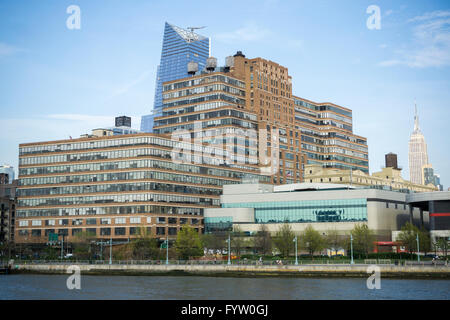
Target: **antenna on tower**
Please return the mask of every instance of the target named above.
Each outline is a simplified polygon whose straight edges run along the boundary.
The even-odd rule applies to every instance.
[[[194,30],[198,29],[202,29],[206,27],[207,26],[204,26],[200,27],[187,27],[187,29],[191,29],[190,30],[193,34]]]

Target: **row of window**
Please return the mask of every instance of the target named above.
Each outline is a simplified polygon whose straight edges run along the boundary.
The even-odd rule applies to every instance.
[[[85,142],[73,142],[39,145],[27,147],[19,147],[19,155],[20,155],[55,152],[64,152],[78,150],[84,150],[106,148],[141,145],[152,145],[170,147],[172,147],[177,143],[169,139],[159,138],[151,136],[135,137],[132,138],[124,136],[123,136],[112,139],[104,139]]]
[[[152,205],[134,205],[130,206],[117,206],[95,207],[67,208],[34,209],[25,209],[17,210],[17,217],[20,218],[44,217],[71,216],[98,215],[147,214],[168,214],[191,215],[199,216],[203,214],[203,208],[174,206]]]
[[[40,237],[44,236],[47,237],[51,234],[55,234],[67,236],[75,236],[80,235],[84,233],[91,236],[110,236],[113,228],[83,228],[61,229],[30,229],[32,230],[25,229],[19,230],[19,236],[25,236]],[[114,236],[137,235],[141,234],[140,227],[115,227],[114,230]],[[155,227],[154,229],[156,235],[166,235],[166,228],[167,230],[167,235],[176,235],[180,228],[174,227]],[[146,227],[147,233],[152,233],[152,227]],[[199,228],[194,228],[195,232],[199,232]]]
[[[196,104],[208,101],[218,100],[225,101],[236,104],[240,106],[245,106],[245,100],[232,95],[224,94],[212,94],[208,95],[205,95],[193,98],[184,99],[175,101],[168,102],[163,104],[163,108],[168,108],[172,107],[185,105],[190,104]]]
[[[217,206],[221,203],[219,199],[203,198],[199,197],[172,195],[144,193],[140,194],[133,194],[111,195],[87,196],[72,197],[50,198],[26,199],[18,199],[18,207],[54,206],[67,205],[98,204],[136,202],[162,202],[186,204],[193,204],[203,206],[207,205],[210,206]]]
[[[255,220],[258,223],[272,223],[297,222],[301,223],[306,222],[342,222],[367,221],[367,199],[338,199],[336,200],[315,200],[295,201],[273,202],[237,203],[226,203],[221,206],[225,208],[254,208]]]
[[[299,106],[308,108],[309,109],[315,111],[333,111],[333,112],[341,114],[348,117],[352,117],[352,112],[350,111],[345,110],[341,108],[329,105],[322,105],[320,106],[312,104],[302,100],[300,100],[294,97],[294,103]]]
[[[199,111],[203,111],[207,110],[214,109],[230,105],[230,103],[221,101],[217,101],[215,102],[204,103],[200,104],[194,105],[187,107],[176,108],[167,110],[165,109],[162,116],[170,116],[178,114],[190,113]]]
[[[233,109],[222,109],[222,110],[206,112],[204,113],[200,113],[189,115],[184,116],[172,117],[155,121],[155,127],[179,123],[183,123],[195,121],[199,121],[207,119],[212,119],[222,117],[234,117],[253,121],[257,121],[256,115],[251,114],[240,111]]]
[[[214,91],[221,91],[229,93],[240,96],[245,97],[245,91],[226,85],[222,84],[214,84],[210,85],[198,87],[196,87],[189,89],[181,90],[163,94],[163,100],[178,98],[186,96],[204,93]]]
[[[19,227],[38,226],[56,226],[57,224],[61,226],[66,226],[70,225],[74,226],[89,225],[110,225],[113,220],[115,224],[127,224],[127,218],[130,224],[140,224],[145,221],[149,225],[152,221],[152,217],[117,217],[113,219],[111,218],[88,218],[84,219],[80,218],[74,219],[56,219],[34,220],[19,220]],[[156,224],[188,224],[188,218],[167,217],[156,217]],[[200,223],[200,219],[196,218],[191,218],[191,224],[195,225]]]
[[[218,196],[222,193],[220,189],[215,189],[199,187],[194,187],[183,185],[168,184],[148,182],[142,182],[138,183],[123,183],[77,186],[70,186],[47,188],[19,189],[18,195],[22,197],[29,196],[58,195],[63,194],[81,194],[98,193],[121,192],[141,191],[148,190],[164,191],[169,192],[194,194],[205,195],[214,195]]]
[[[227,76],[219,75],[215,75],[211,76],[208,76],[185,81],[175,82],[164,86],[163,91],[167,91],[189,87],[204,84],[216,82],[228,83],[228,84],[245,89],[245,82]]]
[[[183,173],[174,173],[150,171],[131,171],[129,172],[106,173],[102,174],[79,175],[65,176],[54,176],[35,178],[25,178],[20,180],[22,186],[29,186],[47,184],[78,183],[85,183],[109,181],[140,180],[144,179],[167,180],[175,182],[196,184],[221,186],[227,184],[231,184],[238,183],[238,181],[228,181],[221,178],[211,178],[204,176],[187,175]],[[260,180],[258,181],[267,182],[269,178],[266,176],[260,176],[252,174],[241,173],[234,175],[228,178],[233,178],[240,179],[245,177]],[[163,167],[153,167],[157,169],[166,169]]]
[[[205,174],[214,176],[231,177],[239,178],[245,173],[219,168],[204,167],[200,165],[181,164],[170,161],[151,160],[146,159],[144,160],[126,160],[110,162],[91,163],[81,164],[68,164],[56,166],[33,167],[27,168],[20,168],[19,173],[21,177],[29,175],[59,173],[66,173],[92,171],[99,171],[142,168],[163,168],[165,169],[193,173]],[[242,166],[239,169],[256,170],[254,167]],[[21,178],[21,182],[26,182],[28,178]],[[185,149],[179,148],[184,152],[190,149]],[[183,143],[180,147],[184,147]]]
[[[204,121],[199,124],[189,123],[170,127],[160,128],[155,128],[154,133],[169,134],[177,130],[182,130],[193,131],[194,129],[198,130],[202,130],[210,127],[221,126],[229,125],[238,126],[242,128],[247,128],[257,130],[257,124],[255,123],[237,119],[233,118],[227,118],[223,119],[219,119],[207,121]]]

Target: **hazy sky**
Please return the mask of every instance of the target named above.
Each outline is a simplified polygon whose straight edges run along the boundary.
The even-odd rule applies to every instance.
[[[260,1],[136,1],[91,0],[0,1],[0,162],[18,166],[18,143],[78,137],[96,127],[113,125],[114,116],[126,114],[133,117],[133,127],[139,128],[141,115],[149,113],[153,105],[156,68],[160,59],[164,21],[181,27],[208,26],[198,32],[212,38],[212,53],[223,65],[225,57],[241,50],[249,58],[260,57],[274,61],[288,68],[293,80],[293,91],[295,95],[318,102],[331,102],[353,109],[354,133],[368,138],[370,172],[379,171],[384,162],[384,155],[389,152],[397,153],[404,178],[409,179],[408,160],[408,141],[413,128],[414,98],[418,106],[421,128],[428,145],[429,160],[446,188],[450,185],[450,149],[448,124],[450,117],[450,1],[333,1]],[[70,30],[65,24],[70,15],[66,10],[70,5],[78,5],[81,10],[81,28]],[[371,15],[365,11],[372,5],[379,6],[381,14],[380,29],[368,29],[367,21]]]

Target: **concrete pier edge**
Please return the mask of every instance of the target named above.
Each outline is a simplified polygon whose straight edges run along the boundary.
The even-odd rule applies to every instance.
[[[240,277],[364,277],[366,278],[372,274],[367,272],[370,265],[303,265],[295,266],[291,265],[283,266],[258,266],[236,265],[136,265],[108,264],[104,265],[88,264],[72,264],[79,267],[82,275],[118,275],[173,276],[177,275],[184,276]],[[380,269],[382,278],[401,278],[405,279],[418,278],[431,279],[429,278],[446,279],[450,279],[450,267],[446,266],[411,266],[377,265]],[[26,273],[37,274],[68,274],[68,268],[72,265],[68,264],[18,264],[11,267],[10,274],[22,274]]]

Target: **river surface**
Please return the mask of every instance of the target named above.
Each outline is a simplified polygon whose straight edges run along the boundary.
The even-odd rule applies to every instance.
[[[211,299],[236,300],[259,300],[346,299],[384,299],[400,299],[404,300],[421,299],[450,300],[450,280],[421,280],[381,279],[381,288],[369,290],[366,284],[367,279],[363,278],[244,278],[218,277],[176,276],[103,276],[81,275],[80,281],[81,289],[68,289],[66,283],[69,275],[42,275],[21,274],[17,275],[0,275],[0,299],[13,300],[44,299],[121,299],[178,300],[207,300]]]

